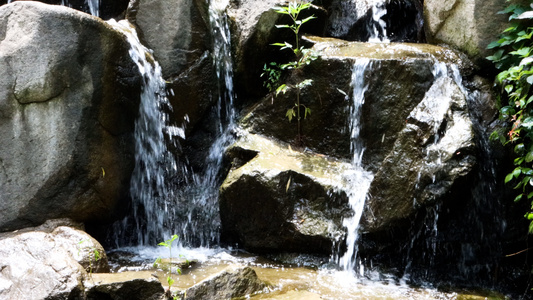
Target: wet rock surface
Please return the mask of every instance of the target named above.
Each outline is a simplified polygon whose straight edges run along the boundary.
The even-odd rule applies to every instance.
[[[140,300],[158,300],[167,299],[164,295],[165,291],[160,281],[149,272],[127,272],[107,274],[93,274],[90,279],[86,280],[86,300],[93,300],[110,299],[115,300],[123,299]]]
[[[342,173],[351,168],[351,164],[311,153],[307,154],[298,152],[263,137],[255,135],[245,135],[228,151],[232,161],[233,167],[220,190],[220,212],[222,224],[222,236],[228,241],[250,250],[261,252],[272,252],[293,251],[309,253],[331,253],[333,243],[343,235],[341,224],[343,215],[350,215]]]
[[[191,287],[186,290],[183,297],[184,300],[217,299],[231,299],[241,297],[246,297],[264,291],[268,286],[263,281],[258,278],[256,273],[253,269],[249,267],[229,266],[226,270],[214,275]]]
[[[68,217],[81,221],[108,220],[117,213],[117,205],[126,198],[133,165],[133,128],[139,100],[140,77],[128,53],[129,45],[123,36],[98,19],[83,13],[64,7],[28,1],[19,1],[0,7],[0,75],[3,79],[0,85],[0,139],[2,147],[0,160],[0,231],[12,230],[41,223],[50,218]]]

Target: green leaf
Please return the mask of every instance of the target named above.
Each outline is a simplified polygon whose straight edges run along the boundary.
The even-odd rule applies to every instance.
[[[311,109],[306,107],[305,109],[304,118],[304,119],[308,116],[306,115],[311,115]]]
[[[525,147],[523,143],[519,143],[521,144],[517,144],[514,148],[514,152],[519,155],[525,151]]]
[[[523,47],[525,48],[521,48],[515,51],[510,52],[510,54],[515,55],[521,56],[524,57],[528,56],[530,52],[530,48],[528,47]]]
[[[500,46],[500,43],[498,41],[494,41],[490,43],[489,44],[487,47],[487,49],[492,49]]]
[[[276,28],[290,28],[290,26],[286,24],[283,24],[279,25],[275,25]]]
[[[530,221],[529,230],[529,234],[533,234],[533,220],[531,223]]]
[[[523,195],[524,194],[519,194],[519,195],[515,197],[514,202],[518,202],[522,199]]]
[[[296,115],[294,111],[294,109],[290,108],[292,109],[288,109],[286,113],[286,117],[290,120],[288,121],[291,122],[293,117],[297,116]]]
[[[505,183],[506,183],[510,182],[513,178],[513,174],[511,173],[509,173],[505,178]]]
[[[528,200],[529,199],[533,198],[533,192],[530,192],[527,196]]]
[[[516,167],[518,168],[515,168],[512,172],[513,177],[518,178],[522,172],[522,169],[520,167]]]
[[[285,84],[283,84],[279,86],[276,90],[276,96],[281,92],[283,92],[284,95],[288,90],[290,88]]]
[[[525,118],[523,122],[522,122],[520,126],[526,128],[531,129],[529,128],[533,127],[533,117],[529,117]]]
[[[316,19],[316,16],[315,18],[312,14],[312,16],[306,18],[302,20],[301,19],[301,24],[303,24],[313,19]]]

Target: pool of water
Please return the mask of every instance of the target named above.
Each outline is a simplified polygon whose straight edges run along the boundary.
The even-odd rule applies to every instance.
[[[328,299],[342,300],[346,299],[393,300],[451,299],[464,300],[499,299],[509,299],[495,293],[476,293],[461,291],[442,291],[429,286],[421,287],[408,286],[404,280],[395,278],[386,274],[366,272],[364,277],[358,276],[353,272],[339,271],[326,261],[316,257],[292,257],[292,264],[281,263],[262,257],[239,251],[228,249],[218,249],[173,247],[171,254],[167,248],[161,247],[143,247],[141,248],[124,248],[112,251],[108,255],[112,271],[122,273],[126,277],[141,273],[147,276],[157,276],[166,288],[168,271],[160,268],[154,268],[154,262],[157,258],[161,258],[168,263],[170,253],[175,261],[191,261],[190,266],[182,268],[181,275],[177,274],[174,267],[172,276],[175,281],[171,290],[184,290],[219,272],[232,265],[249,266],[255,270],[259,278],[271,285],[269,292],[250,296],[249,299],[282,299],[299,300]]]

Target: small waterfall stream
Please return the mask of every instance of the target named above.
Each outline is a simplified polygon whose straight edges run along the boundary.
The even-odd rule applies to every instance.
[[[220,217],[218,207],[218,189],[221,182],[219,176],[222,166],[223,157],[225,150],[234,140],[233,134],[235,129],[235,111],[233,105],[235,96],[233,88],[233,64],[231,54],[231,46],[229,26],[225,11],[230,2],[222,0],[211,0],[209,8],[210,23],[213,30],[213,62],[218,82],[217,103],[213,113],[214,119],[214,139],[203,164],[204,168],[199,172],[193,174],[188,186],[181,193],[181,211],[182,217],[176,220],[179,230],[183,235],[182,240],[189,245],[208,247],[218,246],[219,242]]]
[[[373,174],[363,169],[362,164],[362,159],[364,151],[364,147],[360,138],[361,122],[361,111],[365,98],[365,94],[367,87],[364,80],[365,72],[371,64],[370,59],[358,59],[354,64],[352,71],[351,85],[352,91],[352,104],[350,108],[350,118],[349,122],[350,128],[350,143],[352,154],[352,163],[354,168],[350,173],[345,175],[350,187],[351,187],[348,193],[349,203],[353,211],[353,216],[343,220],[343,226],[347,228],[346,244],[347,249],[343,256],[339,258],[339,265],[345,270],[352,271],[356,267],[357,259],[357,244],[359,224],[363,211],[369,187],[373,178]]]
[[[153,245],[173,234],[175,194],[169,183],[168,178],[174,177],[178,169],[176,161],[172,154],[168,151],[165,139],[165,133],[172,142],[175,136],[185,137],[182,129],[168,125],[168,116],[166,112],[172,108],[166,96],[165,83],[162,77],[161,67],[153,58],[151,51],[142,45],[138,38],[133,26],[124,20],[117,22],[112,20],[108,23],[125,34],[131,46],[129,53],[132,59],[136,63],[143,78],[139,115],[135,123],[135,167],[131,178],[130,193],[132,200],[133,215],[125,220],[115,228],[117,244],[124,244],[124,237],[122,236],[132,221],[135,225],[134,230],[137,234],[135,242],[141,245]]]

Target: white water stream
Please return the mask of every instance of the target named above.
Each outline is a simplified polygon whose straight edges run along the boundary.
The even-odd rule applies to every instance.
[[[353,271],[357,263],[357,244],[359,224],[365,205],[368,190],[373,179],[373,174],[363,169],[362,162],[363,153],[365,148],[360,138],[361,122],[361,112],[365,99],[364,95],[367,89],[364,78],[365,72],[371,63],[369,59],[358,59],[354,64],[352,71],[351,85],[352,91],[352,104],[350,110],[350,126],[351,134],[350,136],[353,168],[351,172],[344,175],[351,189],[348,191],[349,203],[353,211],[353,216],[343,220],[343,225],[347,229],[346,244],[347,249],[343,256],[339,258],[339,264],[344,270]]]
[[[137,242],[141,245],[153,245],[171,236],[173,230],[171,224],[175,218],[173,208],[175,204],[175,195],[168,182],[178,170],[176,160],[166,147],[165,134],[172,141],[177,136],[184,138],[184,129],[168,125],[168,116],[166,111],[172,108],[166,96],[165,84],[159,64],[153,59],[152,52],[141,44],[133,27],[126,19],[119,22],[111,19],[108,23],[118,30],[125,34],[131,46],[129,53],[132,59],[136,63],[143,80],[139,110],[139,115],[135,123],[135,165],[130,184],[130,194],[132,198],[133,214],[137,236]],[[128,226],[128,220],[124,220],[122,225],[114,229],[119,240]]]

